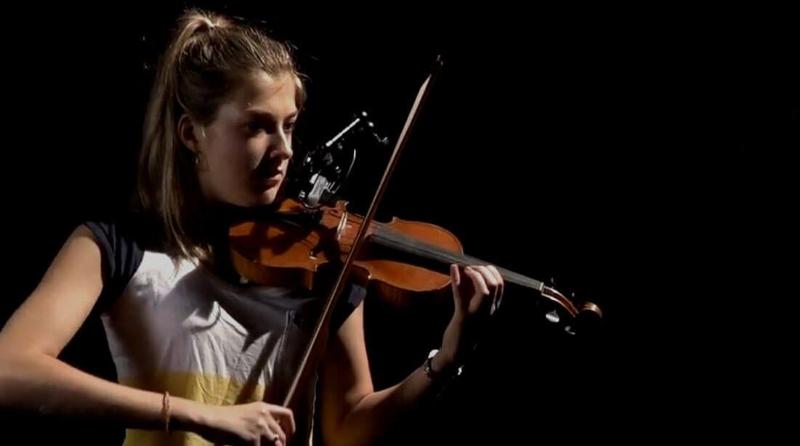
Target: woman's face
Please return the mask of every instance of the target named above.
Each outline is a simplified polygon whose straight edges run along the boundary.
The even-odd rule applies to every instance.
[[[200,185],[205,198],[211,202],[222,202],[240,206],[258,206],[272,203],[286,175],[287,166],[292,154],[292,134],[298,114],[296,103],[296,87],[294,77],[288,73],[272,76],[261,70],[247,77],[227,100],[218,109],[214,120],[208,126],[194,127],[197,149],[200,153],[197,168]]]

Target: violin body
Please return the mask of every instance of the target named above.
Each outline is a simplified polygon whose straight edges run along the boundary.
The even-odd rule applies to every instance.
[[[363,216],[347,212],[347,202],[337,201],[336,206],[309,208],[296,200],[286,199],[280,205],[274,217],[268,220],[243,222],[231,227],[229,234],[232,260],[236,269],[246,280],[264,285],[278,286],[301,283],[309,290],[314,288],[316,274],[324,265],[343,262],[353,245],[353,241],[363,221]],[[393,218],[389,223],[374,222],[368,230],[366,242],[354,262],[351,277],[358,283],[375,286],[380,296],[401,306],[411,296],[444,290],[450,285],[447,262],[432,262],[423,256],[414,255],[414,249],[424,246],[459,256],[463,254],[463,248],[459,240],[449,231],[433,224]]]

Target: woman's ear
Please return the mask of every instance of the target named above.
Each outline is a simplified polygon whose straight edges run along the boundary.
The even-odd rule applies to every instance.
[[[194,121],[192,119],[188,114],[184,113],[177,124],[178,136],[183,144],[196,155],[199,153],[198,135],[200,127],[195,125]]]

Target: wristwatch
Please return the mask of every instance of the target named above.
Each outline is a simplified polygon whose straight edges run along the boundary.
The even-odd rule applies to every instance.
[[[434,357],[438,354],[439,350],[438,349],[434,349],[430,351],[426,360],[424,363],[423,369],[425,373],[430,379],[434,380],[439,377],[441,371],[435,371],[432,366],[432,361]]]
[[[439,353],[439,349],[432,349],[429,353],[427,358],[423,365],[423,369],[425,373],[431,380],[435,380],[439,378],[444,374],[442,370],[434,370],[432,366],[432,361],[435,356]],[[449,368],[450,370],[455,369],[455,373],[448,373],[451,375],[460,376],[462,372],[463,366]]]

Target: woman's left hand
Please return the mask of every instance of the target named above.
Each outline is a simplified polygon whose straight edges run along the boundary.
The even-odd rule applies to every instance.
[[[496,268],[490,265],[485,266],[480,265],[461,267],[452,264],[450,269],[453,298],[454,302],[454,314],[444,334],[441,350],[440,366],[444,367],[460,360],[474,344],[477,336],[485,325],[489,316],[495,312],[501,303],[504,289],[504,280]]]

